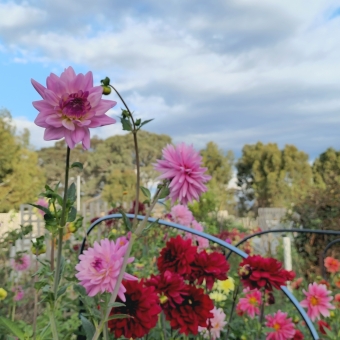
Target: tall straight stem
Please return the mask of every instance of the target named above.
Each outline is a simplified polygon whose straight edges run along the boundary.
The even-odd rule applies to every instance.
[[[139,206],[139,201],[140,181],[140,168],[139,153],[137,137],[137,131],[134,131],[133,134],[135,151],[136,155],[136,168],[137,172],[136,187],[136,197],[134,215],[133,224],[133,228],[136,226],[137,222],[137,218]]]
[[[61,268],[61,261],[62,249],[63,239],[64,227],[66,223],[66,211],[67,195],[68,187],[69,173],[70,153],[70,149],[71,148],[67,147],[66,159],[65,174],[65,180],[64,195],[63,202],[62,211],[59,228],[58,233],[58,239],[57,260],[55,273],[54,280],[54,295],[56,296],[59,283],[59,279]]]
[[[234,292],[233,296],[233,300],[232,305],[228,322],[227,327],[227,331],[225,339],[227,340],[229,338],[230,330],[231,330],[230,323],[231,323],[235,308],[237,296],[238,296],[240,286],[238,284]]]

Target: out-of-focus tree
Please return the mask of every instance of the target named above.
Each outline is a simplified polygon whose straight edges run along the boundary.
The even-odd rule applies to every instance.
[[[327,187],[331,187],[334,185],[340,184],[340,151],[337,151],[332,148],[329,148],[317,158],[315,160],[312,167],[313,171],[314,182],[317,187],[325,189]]]
[[[45,180],[44,173],[40,168],[38,164],[38,158],[37,153],[29,149],[29,134],[27,130],[20,136],[16,135],[11,116],[7,109],[0,111],[0,212],[6,212],[12,209],[18,209],[21,204],[35,201],[39,193],[43,188]]]
[[[308,161],[308,155],[302,151],[300,151],[293,145],[287,145],[281,151],[276,144],[270,143],[266,145],[259,142],[257,144],[244,146],[241,157],[236,164],[237,172],[238,186],[242,189],[239,196],[240,210],[241,214],[250,209],[254,210],[259,207],[284,207],[303,197],[312,186],[312,171]]]

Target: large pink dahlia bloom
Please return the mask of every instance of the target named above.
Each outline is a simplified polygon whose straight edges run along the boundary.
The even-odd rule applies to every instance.
[[[294,325],[291,318],[287,318],[287,313],[284,313],[279,310],[278,312],[272,315],[267,315],[266,318],[267,322],[266,322],[265,326],[271,328],[275,329],[273,331],[268,333],[266,337],[266,340],[286,340],[291,339],[293,338],[295,334],[295,330]]]
[[[333,297],[329,295],[333,292],[327,290],[326,285],[314,283],[308,285],[308,291],[302,290],[306,297],[306,299],[300,302],[300,306],[307,308],[307,314],[313,322],[316,319],[320,319],[320,314],[327,318],[330,314],[329,310],[336,308],[329,302],[333,300]]]
[[[109,292],[112,293],[116,285],[119,274],[123,263],[123,259],[128,246],[128,243],[121,245],[117,242],[112,241],[105,239],[99,243],[95,241],[93,248],[88,248],[83,254],[79,256],[80,261],[75,268],[78,272],[75,276],[80,280],[80,284],[85,288],[89,296],[94,296],[99,293]],[[122,283],[119,288],[118,295],[121,300],[125,302],[125,298],[124,294],[126,290]],[[124,273],[123,279],[128,280],[138,280],[137,278],[127,273]],[[128,263],[131,263],[135,258],[129,258]]]
[[[65,137],[66,144],[73,149],[75,145],[81,141],[84,149],[89,149],[90,145],[90,135],[89,128],[94,128],[115,123],[116,121],[105,114],[108,110],[116,105],[116,102],[102,99],[102,86],[93,87],[93,76],[91,71],[84,75],[80,74],[76,75],[72,67],[68,67],[59,77],[52,72],[46,81],[47,88],[32,79],[32,84],[43,99],[38,101],[34,101],[33,106],[40,112],[35,120],[35,124],[46,129],[44,135],[44,140],[57,140]]]
[[[166,179],[170,181],[169,187],[170,191],[169,195],[173,204],[178,199],[180,203],[185,205],[194,200],[198,200],[200,195],[207,190],[205,183],[212,177],[204,174],[207,168],[201,167],[202,157],[194,150],[193,146],[189,146],[182,143],[176,146],[168,145],[163,149],[163,160],[158,160],[154,167],[156,170],[162,173],[159,179]]]

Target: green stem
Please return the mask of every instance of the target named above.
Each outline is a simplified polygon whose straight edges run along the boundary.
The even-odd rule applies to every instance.
[[[58,232],[58,244],[57,257],[56,268],[54,278],[54,296],[56,296],[58,288],[59,283],[59,279],[61,268],[62,247],[63,241],[64,227],[66,223],[66,211],[67,195],[68,187],[69,171],[70,153],[70,149],[71,148],[67,147],[66,161],[65,172],[65,181],[64,194],[62,210],[59,229]]]
[[[57,329],[55,318],[54,311],[51,307],[51,310],[49,314],[50,318],[51,327],[52,335],[54,340],[58,340],[59,339]]]
[[[263,325],[264,316],[265,300],[265,289],[263,289],[262,294],[262,303],[260,312],[259,321],[260,325],[258,333],[256,340],[260,339],[261,338],[261,334]]]
[[[14,321],[15,319],[15,313],[16,307],[16,303],[15,300],[13,304],[12,313],[11,320]]]
[[[162,329],[164,336],[164,340],[167,340],[166,325],[165,315],[164,312],[161,312],[161,319]]]
[[[230,326],[234,312],[236,304],[237,297],[239,293],[239,291],[240,285],[237,285],[235,291],[234,289],[233,300],[232,305],[229,318],[227,325],[227,331],[225,339],[226,340],[229,338],[229,335],[231,328]]]

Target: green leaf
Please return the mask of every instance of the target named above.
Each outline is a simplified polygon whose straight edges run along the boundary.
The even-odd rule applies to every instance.
[[[76,188],[75,183],[72,183],[69,188],[67,193],[67,197],[70,204],[71,202],[71,206],[76,200]]]
[[[120,210],[120,214],[121,213],[123,217],[122,216],[124,224],[125,225],[127,229],[131,231],[132,229],[132,225],[130,219],[128,218],[127,217],[124,211],[122,210]]]
[[[71,168],[80,168],[78,169],[83,170],[83,164],[79,162],[74,162],[73,164],[72,162]]]
[[[50,287],[49,286],[47,281],[38,281],[40,282],[35,282],[34,284],[34,288],[39,291],[41,289],[46,286]]]
[[[147,120],[143,122],[142,122],[139,128],[140,128],[150,122],[154,120],[155,119],[149,119],[151,120]]]
[[[121,122],[122,124],[123,130],[129,131],[133,131],[132,130],[131,122],[127,119],[121,118]]]
[[[131,316],[127,314],[114,314],[116,315],[112,315],[108,317],[107,321],[109,321],[115,319],[130,318]]]
[[[49,209],[40,205],[36,205],[36,204],[29,203],[29,205],[33,206],[43,211],[47,214],[51,215],[51,213]]]
[[[163,189],[162,189],[158,198],[158,199],[162,199],[168,196],[170,192],[169,188],[167,187],[163,187]]]
[[[148,226],[144,228],[143,232],[144,232],[153,227],[157,225],[158,225],[159,219],[159,217],[157,220],[148,225]]]
[[[146,188],[142,186],[140,188],[145,197],[147,197],[150,201],[151,197],[151,194],[149,190],[149,189]]]
[[[108,308],[125,307],[126,305],[123,303],[117,302],[112,302],[114,303],[109,303],[108,306]]]
[[[84,316],[81,314],[80,313],[81,323],[82,321],[82,326],[85,332],[87,340],[92,340],[93,337],[95,333],[95,328],[93,324]]]
[[[67,286],[64,286],[60,288],[59,289],[57,293],[57,299],[65,293],[67,289]]]
[[[60,266],[60,273],[58,279],[57,277],[58,282],[57,280],[57,285],[59,285],[61,280],[61,278],[63,275],[65,267],[65,259],[62,255],[61,257]]]
[[[77,285],[73,285],[73,290],[81,296],[87,296],[86,291],[86,289],[82,286],[78,284]]]
[[[76,219],[77,213],[77,212],[76,208],[72,206],[70,209],[68,216],[68,220],[66,221],[71,222],[72,222]]]
[[[25,335],[24,334],[20,328],[18,328],[17,323],[15,323],[12,321],[6,318],[2,317],[0,317],[0,324],[6,328],[10,333],[10,334],[14,335],[20,339],[20,340],[24,340]]]

